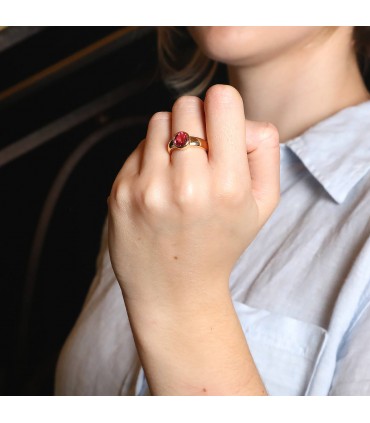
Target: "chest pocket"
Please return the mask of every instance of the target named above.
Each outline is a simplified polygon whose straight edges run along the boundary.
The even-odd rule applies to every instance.
[[[234,300],[234,306],[237,313],[255,363],[269,395],[307,395],[319,361],[327,340],[327,331],[323,328],[310,323],[265,310],[254,308]],[[141,366],[136,383],[135,395],[150,395],[143,368]]]
[[[319,361],[327,340],[327,331],[323,328],[310,323],[295,319],[291,317],[264,310],[253,308],[247,305],[234,301],[234,306],[237,313],[247,340],[253,358],[269,395],[307,395]]]

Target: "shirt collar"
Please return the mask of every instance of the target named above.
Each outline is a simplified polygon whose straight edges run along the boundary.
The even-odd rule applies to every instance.
[[[357,105],[346,108],[327,118],[310,128],[301,135],[285,143],[288,148],[294,152],[313,176],[334,200],[339,204],[343,202],[351,190],[370,169],[370,100]]]

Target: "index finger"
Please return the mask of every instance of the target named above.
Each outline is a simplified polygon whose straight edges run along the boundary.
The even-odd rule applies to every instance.
[[[247,154],[246,141],[246,128],[243,101],[238,91],[233,87],[228,85],[217,84],[208,89],[205,97],[204,104],[207,136],[207,140],[209,145],[208,158],[211,166],[225,172],[225,176],[234,176],[250,179]]]

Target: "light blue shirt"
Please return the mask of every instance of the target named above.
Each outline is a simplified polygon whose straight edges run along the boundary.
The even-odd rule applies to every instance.
[[[298,137],[280,145],[281,157],[281,197],[279,205],[252,243],[237,261],[230,276],[230,289],[236,310],[254,360],[269,395],[370,395],[370,100],[357,106],[346,108],[317,124]],[[80,315],[62,349],[57,366],[55,388],[55,395],[150,395],[144,372],[140,364],[130,328],[120,289],[113,273],[108,255],[105,224],[97,266],[97,273],[89,291]]]

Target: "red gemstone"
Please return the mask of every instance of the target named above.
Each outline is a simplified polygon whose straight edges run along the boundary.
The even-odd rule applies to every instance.
[[[177,133],[176,134],[174,137],[174,143],[176,147],[184,147],[187,142],[189,138],[188,134],[185,132],[181,131]]]

